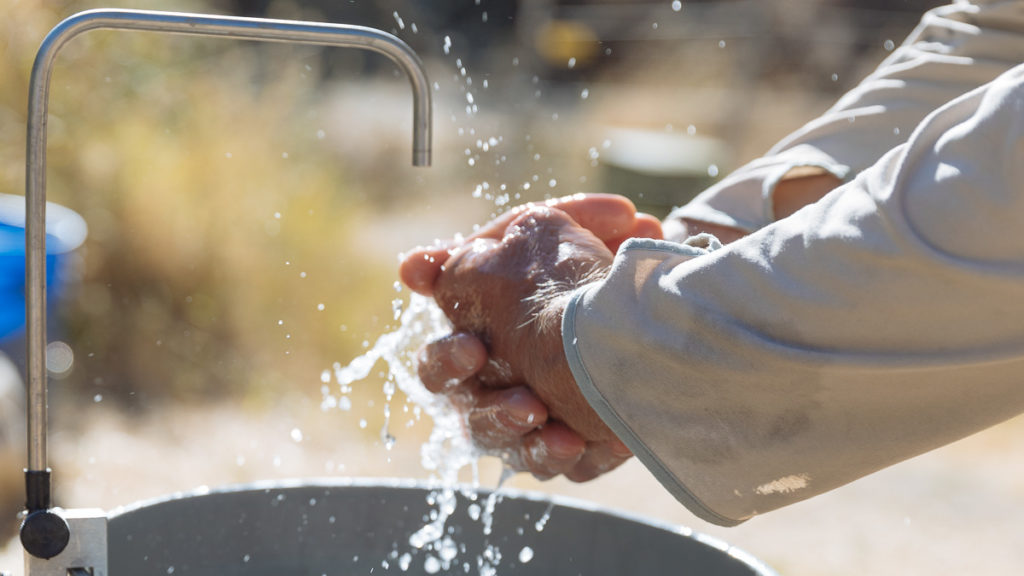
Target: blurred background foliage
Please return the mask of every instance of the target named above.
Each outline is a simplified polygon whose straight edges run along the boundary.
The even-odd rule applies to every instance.
[[[82,251],[82,281],[59,312],[63,327],[57,337],[68,341],[76,354],[72,371],[56,386],[90,398],[97,394],[138,407],[148,398],[198,399],[228,394],[267,402],[285,391],[319,393],[317,386],[297,385],[296,380],[316,381],[326,358],[342,359],[359,353],[362,341],[381,332],[391,313],[389,297],[381,297],[380,286],[391,286],[395,257],[381,258],[359,223],[376,205],[375,186],[398,185],[409,155],[405,149],[364,154],[364,166],[350,167],[331,144],[340,137],[368,140],[369,134],[333,134],[345,126],[329,125],[318,50],[299,47],[267,46],[161,35],[104,31],[87,33],[64,48],[54,74],[50,108],[48,198],[75,209],[89,222],[90,235]],[[23,188],[25,94],[30,62],[44,32],[72,11],[88,7],[79,2],[7,2],[0,67],[3,168],[1,187],[8,193]],[[396,102],[393,109],[351,112],[410,116],[407,102]],[[175,10],[203,11],[215,8],[202,2],[176,3]],[[374,172],[400,175],[378,177],[369,190],[362,183]],[[135,7],[166,8],[166,3],[148,2]]]
[[[755,156],[802,119],[809,105],[820,109],[861,70],[903,36],[927,2],[907,1],[887,9],[903,18],[877,19],[879,9],[841,2],[658,2],[507,1],[422,3],[403,0],[372,2],[222,0],[150,1],[118,2],[119,6],[345,22],[381,27],[407,39],[425,58],[436,82],[437,166],[425,171],[408,168],[410,100],[405,82],[385,58],[358,51],[247,43],[143,33],[89,32],[63,49],[53,79],[49,133],[49,198],[82,213],[91,230],[81,254],[81,283],[59,312],[64,338],[75,352],[75,362],[58,386],[88,399],[98,395],[136,408],[158,398],[192,400],[231,394],[252,402],[270,402],[285,390],[317,395],[316,377],[330,362],[352,358],[390,323],[395,254],[404,247],[450,233],[524,200],[585,190],[624,192],[656,212],[680,203],[738,162]],[[24,115],[29,67],[41,37],[62,18],[99,2],[4,0],[0,48],[0,191],[18,194],[23,186]],[[670,156],[659,166],[637,169],[610,150],[609,128],[714,139],[720,157],[695,167]],[[426,214],[430,202],[450,208]],[[646,146],[665,150],[657,137]]]

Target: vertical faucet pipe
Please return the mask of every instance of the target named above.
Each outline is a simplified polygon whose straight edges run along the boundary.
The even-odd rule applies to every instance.
[[[45,488],[29,489],[29,510],[49,507],[46,440],[47,413],[45,289],[46,284],[45,245],[46,130],[49,87],[53,64],[60,49],[69,41],[80,34],[94,29],[122,29],[232,38],[236,39],[358,48],[383,54],[397,64],[410,79],[414,98],[412,163],[416,166],[429,166],[431,161],[431,100],[430,87],[422,62],[409,46],[393,35],[371,28],[347,25],[150,11],[101,9],[78,13],[61,22],[43,39],[31,73],[27,130],[26,184],[26,321],[28,388],[28,474],[37,476],[37,480],[26,480],[30,486],[45,481]],[[30,492],[40,492],[35,498]]]

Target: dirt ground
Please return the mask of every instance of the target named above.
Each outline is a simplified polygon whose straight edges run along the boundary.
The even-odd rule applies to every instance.
[[[520,475],[509,482],[515,488],[556,493],[682,525],[714,535],[759,557],[785,576],[819,576],[981,573],[990,576],[1018,574],[1024,558],[1018,522],[1024,511],[1023,467],[1013,455],[1024,449],[1024,417],[1019,419],[904,463],[807,502],[754,519],[738,528],[724,529],[705,524],[686,512],[635,460],[601,480],[580,486],[562,481],[542,483]],[[229,405],[189,408],[173,407],[147,414],[145,418],[127,417],[101,402],[83,407],[61,406],[55,418],[51,463],[58,478],[57,499],[64,507],[114,507],[138,500],[192,488],[275,478],[341,476],[372,477],[426,477],[419,465],[418,449],[426,424],[394,429],[398,442],[391,453],[383,449],[372,426],[360,428],[360,410],[322,412],[313,400],[296,400],[262,412]],[[0,557],[0,571],[22,574],[19,546],[12,540]],[[500,471],[495,461],[484,461],[480,471],[482,484],[493,485]]]

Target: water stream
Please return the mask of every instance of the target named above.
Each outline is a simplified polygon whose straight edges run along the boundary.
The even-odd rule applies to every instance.
[[[390,430],[390,406],[397,388],[434,422],[433,429],[421,448],[421,463],[437,487],[429,493],[427,501],[432,508],[427,522],[407,539],[411,549],[425,551],[424,568],[428,573],[449,572],[457,563],[460,548],[446,531],[446,523],[457,508],[457,491],[463,490],[472,503],[468,511],[472,519],[481,523],[481,530],[486,537],[490,534],[496,504],[501,500],[500,487],[511,474],[508,470],[504,471],[494,492],[489,495],[482,507],[475,503],[477,497],[472,488],[460,487],[458,483],[459,471],[469,466],[474,472],[474,488],[477,483],[477,461],[481,454],[465,431],[463,417],[446,397],[433,394],[423,386],[416,374],[416,354],[423,345],[451,332],[451,325],[432,299],[412,293],[406,306],[394,305],[399,326],[394,330],[379,337],[372,347],[345,366],[334,364],[333,375],[339,396],[324,386],[324,408],[351,406],[348,395],[352,390],[352,385],[368,377],[378,362],[383,361],[387,367],[387,376],[383,388],[385,396],[385,422],[381,432],[381,439],[386,451],[393,447],[395,439]],[[501,558],[500,549],[489,543],[475,563],[479,574],[486,576],[495,574]],[[409,552],[395,550],[392,555],[402,571],[407,570],[412,558]],[[464,571],[468,573],[470,565],[463,562]],[[328,372],[323,380],[328,381],[331,376]]]

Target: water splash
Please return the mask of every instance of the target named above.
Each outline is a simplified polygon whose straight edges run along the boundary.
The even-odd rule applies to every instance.
[[[430,493],[430,503],[433,508],[430,521],[409,537],[409,544],[417,549],[431,547],[443,539],[446,522],[456,508],[456,489],[459,471],[468,466],[473,466],[480,455],[464,431],[463,418],[446,397],[433,394],[423,386],[416,374],[416,353],[425,344],[451,332],[451,326],[441,310],[428,298],[413,293],[400,316],[400,324],[397,329],[379,337],[372,347],[345,366],[335,365],[334,376],[343,396],[351,392],[351,384],[367,378],[379,361],[387,364],[387,377],[383,387],[386,399],[384,411],[385,423],[381,431],[381,438],[386,450],[394,446],[395,438],[389,431],[391,411],[390,402],[397,388],[424,413],[432,419],[434,426],[428,439],[421,448],[421,465],[430,472],[439,487]]]
[[[538,532],[542,532],[545,528],[547,523],[550,519],[551,514],[554,508],[554,503],[549,503],[545,511],[535,524],[535,530]]]

